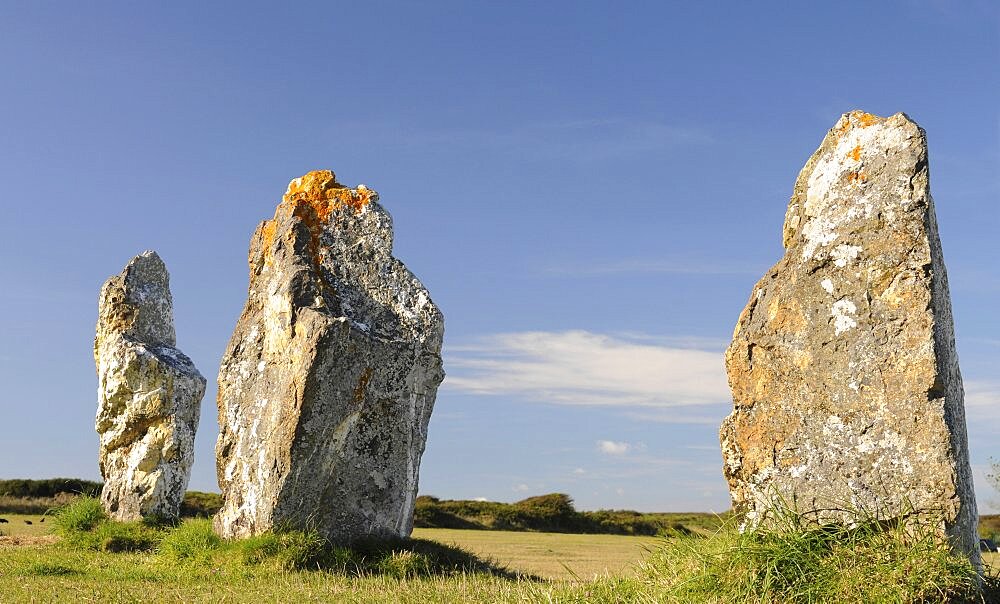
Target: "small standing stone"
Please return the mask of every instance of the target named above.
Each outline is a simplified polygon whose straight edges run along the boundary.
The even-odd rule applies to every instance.
[[[225,501],[215,520],[216,531],[226,538],[251,536],[279,527],[313,529],[332,540],[344,542],[367,536],[388,537],[410,535],[420,461],[438,385],[443,379],[441,352],[444,319],[425,288],[406,267],[392,256],[392,220],[373,191],[361,185],[353,189],[338,183],[331,171],[313,171],[291,182],[273,219],[261,223],[252,239],[249,253],[250,281],[248,298],[220,367],[218,405],[221,430],[216,449],[218,477]]]
[[[206,383],[189,358],[177,350],[168,273],[160,257],[154,251],[146,251],[131,260],[122,273],[107,280],[101,291],[94,351],[99,383],[96,428],[100,436],[100,469],[105,482],[100,498],[110,516],[119,520],[135,520],[149,516],[177,519],[189,478],[194,455],[194,440]]]
[[[767,521],[767,512],[779,498],[820,522],[853,520],[858,511],[885,519],[916,513],[937,521],[954,546],[978,564],[977,513],[967,447],[963,389],[955,346],[951,302],[929,182],[925,132],[903,114],[883,118],[857,111],[842,116],[804,167],[796,182],[784,223],[785,256],[757,283],[739,320],[725,359],[735,407],[720,429],[724,466],[735,510],[745,512],[749,527]]]

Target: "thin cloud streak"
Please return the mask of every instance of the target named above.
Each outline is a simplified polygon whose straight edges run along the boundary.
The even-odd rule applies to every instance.
[[[768,268],[763,265],[734,265],[695,260],[666,259],[653,261],[645,260],[626,260],[586,265],[554,265],[541,269],[547,274],[563,276],[603,276],[633,274],[664,274],[713,276],[724,275],[762,275]]]
[[[1000,382],[984,380],[969,380],[964,382],[965,394],[965,404],[967,415],[977,420],[1000,419]]]
[[[626,454],[632,447],[631,443],[623,442],[619,442],[607,440],[597,441],[598,448],[601,453],[608,455],[621,456]]]
[[[531,402],[571,405],[648,407],[669,408],[690,405],[716,405],[730,398],[721,352],[665,346],[583,331],[561,332],[520,332],[490,335],[464,346],[446,348],[445,355],[449,374],[443,385],[444,389],[467,394],[505,396]]]

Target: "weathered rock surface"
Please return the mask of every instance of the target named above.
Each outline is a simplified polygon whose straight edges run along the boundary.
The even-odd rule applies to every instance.
[[[176,348],[172,301],[166,267],[156,252],[147,251],[132,259],[121,273],[108,279],[101,289],[94,351],[99,383],[96,428],[100,436],[100,469],[105,482],[101,497],[105,508],[114,519],[136,520],[146,516],[177,518],[188,482],[194,455],[194,442],[206,381],[188,358]]]
[[[941,526],[956,547],[978,560],[977,515],[968,455],[962,383],[955,346],[951,303],[929,183],[925,133],[904,114],[881,118],[857,111],[841,118],[806,164],[796,182],[784,223],[785,256],[757,283],[737,325],[725,358],[735,407],[720,429],[725,471],[735,509],[746,512],[750,526],[767,521],[766,512],[777,497],[822,521],[851,521],[854,509],[886,519],[917,512],[941,516]]]
[[[277,527],[313,528],[336,542],[367,536],[405,536],[411,533],[419,466],[438,385],[444,376],[440,357],[444,318],[416,277],[392,255],[392,220],[377,202],[377,194],[360,184],[355,190],[339,184],[331,171],[314,171],[291,182],[272,220],[261,223],[252,238],[249,257],[250,281],[248,298],[220,367],[218,405],[221,430],[216,449],[218,477],[225,503],[215,519],[216,532],[225,537],[246,537]]]

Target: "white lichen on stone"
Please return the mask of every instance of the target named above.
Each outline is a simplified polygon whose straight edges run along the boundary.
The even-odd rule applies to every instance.
[[[786,211],[783,232],[785,255],[759,282],[738,321],[725,358],[735,407],[720,430],[724,467],[735,509],[746,514],[746,527],[764,523],[777,498],[794,504],[818,522],[851,522],[850,506],[888,518],[913,511],[935,517],[955,547],[978,564],[977,516],[968,457],[961,376],[958,367],[946,274],[928,182],[926,139],[922,130],[902,113],[885,119],[854,111],[840,119],[800,173]]]
[[[837,245],[831,252],[831,257],[834,261],[834,265],[841,268],[846,267],[848,263],[856,259],[862,248],[860,246],[848,245]]]
[[[118,520],[136,520],[145,517],[177,518],[189,479],[194,453],[194,443],[206,381],[186,356],[175,348],[175,334],[168,272],[156,252],[148,251],[132,259],[121,274],[110,278],[102,287],[94,349],[99,384],[96,428],[100,436],[99,466],[105,481],[101,496],[102,502],[109,515]]]
[[[848,299],[844,298],[837,301],[832,305],[831,314],[834,320],[835,335],[839,335],[844,332],[857,326],[856,320],[850,315],[854,315],[857,310],[856,305]]]
[[[443,317],[420,282],[392,254],[392,221],[372,189],[361,186],[351,189],[337,183],[331,171],[317,171],[292,180],[273,219],[260,224],[250,246],[250,295],[219,369],[220,434],[216,450],[224,504],[215,520],[216,531],[226,537],[246,537],[280,526],[313,529],[332,540],[346,541],[369,536],[394,537],[410,535],[420,463],[437,388],[443,377],[441,354]]]

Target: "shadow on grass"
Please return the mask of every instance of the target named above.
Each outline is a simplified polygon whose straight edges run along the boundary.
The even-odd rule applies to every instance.
[[[210,520],[186,520],[179,526],[166,532],[155,548],[159,557],[173,563],[215,567],[233,565],[248,567],[275,567],[285,570],[326,572],[346,576],[382,576],[403,579],[478,574],[485,574],[515,580],[542,581],[537,577],[512,571],[490,560],[486,560],[460,548],[424,539],[368,539],[356,540],[348,545],[331,543],[314,531],[287,530],[267,533],[239,540],[223,541],[213,532]]]
[[[513,571],[491,560],[481,558],[460,548],[425,539],[397,539],[379,540],[371,539],[353,542],[349,547],[334,546],[330,548],[334,561],[333,567],[325,570],[347,570],[349,574],[376,574],[393,576],[401,578],[439,576],[451,576],[459,574],[487,574],[511,580],[534,581],[544,581],[540,577]],[[336,559],[345,556],[349,561],[347,565],[342,564]]]
[[[970,604],[973,602],[982,603],[980,602],[991,603],[1000,603],[1000,576],[989,576],[984,578],[982,587],[981,600],[969,600]]]
[[[350,576],[384,576],[402,579],[467,574],[485,574],[515,580],[542,581],[537,577],[512,571],[490,560],[486,560],[459,548],[424,539],[363,539],[344,545],[332,543],[313,531],[290,530],[271,532],[239,540],[225,541],[214,533],[209,519],[190,519],[179,523],[150,518],[140,522],[117,522],[110,519],[97,499],[81,498],[58,511],[52,523],[64,547],[115,554],[149,552],[166,562],[218,568],[225,566],[268,567],[299,571],[319,571]]]

